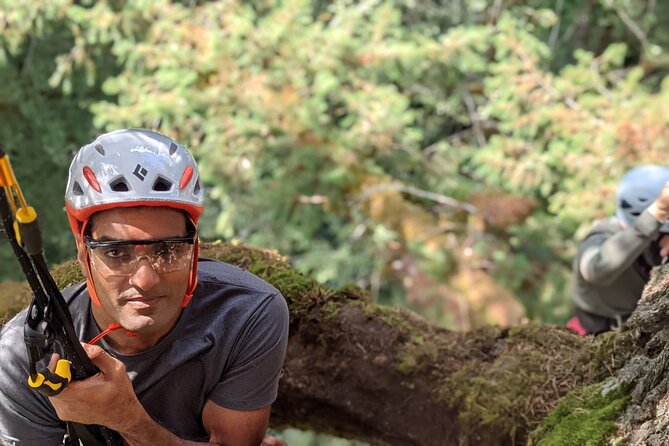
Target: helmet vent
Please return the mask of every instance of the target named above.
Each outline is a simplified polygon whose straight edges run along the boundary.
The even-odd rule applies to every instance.
[[[620,207],[623,209],[628,209],[632,207],[627,201],[623,199],[621,202]]]
[[[194,196],[195,195],[199,194],[201,187],[199,179],[199,176],[196,180],[193,192]]]
[[[154,183],[152,189],[155,191],[163,192],[164,191],[168,191],[172,188],[172,184],[173,184],[171,181],[159,176]]]
[[[170,156],[175,155],[173,154],[177,151],[178,147],[173,141],[170,146],[169,152]]]
[[[103,157],[105,155],[105,151],[103,147],[103,146],[99,143],[95,145],[95,147],[96,151],[100,153]]]
[[[119,192],[127,192],[130,190],[128,185],[124,177],[121,177],[110,183],[110,188],[112,191]]]
[[[73,194],[77,196],[83,196],[84,194],[84,193],[79,183],[78,182],[74,182],[73,187]]]
[[[648,198],[646,197],[638,197],[638,200],[643,203],[647,202],[648,200]]]
[[[642,213],[638,212],[632,212],[631,215],[635,217],[637,217]]]

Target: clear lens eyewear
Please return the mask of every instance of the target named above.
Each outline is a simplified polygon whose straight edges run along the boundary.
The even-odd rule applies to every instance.
[[[195,236],[180,237],[156,240],[110,240],[98,241],[86,236],[84,242],[91,254],[91,258],[97,263],[105,265],[113,275],[126,276],[132,275],[140,259],[147,259],[156,273],[167,273],[187,269],[191,267]]]

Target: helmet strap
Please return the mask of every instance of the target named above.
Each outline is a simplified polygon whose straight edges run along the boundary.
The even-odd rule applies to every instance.
[[[189,278],[189,283],[186,294],[183,299],[181,305],[183,309],[189,304],[193,297],[197,284],[197,270],[199,250],[199,238],[196,231],[196,236],[194,241],[193,258],[192,260]],[[197,232],[197,227],[192,219],[189,215],[188,217],[191,223]]]
[[[80,242],[84,251],[84,255],[86,264],[86,268],[88,269],[88,273],[86,279],[87,286],[90,298],[96,306],[102,307],[97,294],[94,282],[90,258],[88,251],[83,245],[84,235],[86,228],[90,219],[86,219],[81,225],[80,233],[79,234],[80,238]]]

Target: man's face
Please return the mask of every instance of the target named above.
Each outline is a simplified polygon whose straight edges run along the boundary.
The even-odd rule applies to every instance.
[[[110,248],[97,248],[95,253],[84,245],[83,240],[77,240],[78,258],[85,275],[90,274],[94,284],[101,306],[92,305],[93,314],[99,326],[104,330],[112,322],[118,323],[125,329],[150,338],[160,338],[168,333],[176,323],[181,313],[181,304],[188,287],[190,267],[168,272],[156,272],[148,258],[140,257],[133,269],[126,275],[118,275],[101,260],[101,255],[118,256],[117,252]],[[187,236],[186,218],[181,211],[164,207],[132,207],[108,210],[97,213],[91,223],[91,239],[96,241],[159,240]],[[88,250],[90,270],[86,266],[85,251]],[[138,253],[143,254],[147,246],[140,246]]]

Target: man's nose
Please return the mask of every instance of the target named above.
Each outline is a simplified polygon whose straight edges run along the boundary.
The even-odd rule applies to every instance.
[[[139,289],[148,290],[155,286],[160,280],[160,276],[154,269],[151,263],[147,257],[143,257],[138,260],[134,270],[130,277],[129,281],[131,285]]]

